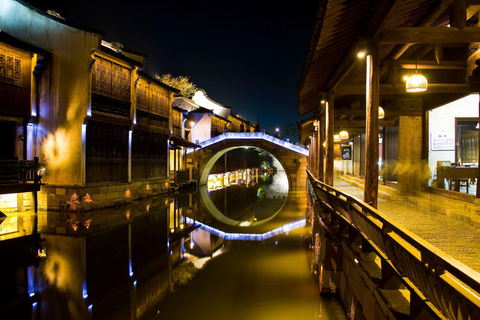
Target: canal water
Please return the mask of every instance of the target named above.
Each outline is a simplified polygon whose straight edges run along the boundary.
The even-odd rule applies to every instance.
[[[28,273],[32,291],[37,299],[33,306],[34,318],[43,319],[295,319],[346,319],[341,303],[334,297],[320,297],[315,279],[311,272],[313,263],[309,229],[305,221],[306,209],[304,189],[289,190],[285,173],[280,170],[273,171],[260,168],[252,168],[214,176],[215,183],[192,190],[154,197],[113,209],[84,212],[52,212],[39,214],[39,228],[42,234],[46,257],[38,269],[31,268]]]

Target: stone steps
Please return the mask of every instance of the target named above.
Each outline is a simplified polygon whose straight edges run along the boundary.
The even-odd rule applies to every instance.
[[[399,200],[400,198],[397,194],[397,189],[391,186],[380,184],[383,182],[379,182],[378,191],[378,193],[379,197],[384,199],[391,200]],[[339,177],[339,178],[350,184],[362,189],[364,189],[364,179],[362,178],[350,175],[343,175]]]
[[[424,192],[416,192],[415,195],[410,196],[399,196],[394,187],[379,184],[379,197],[384,199],[396,201],[404,201],[415,205],[421,208],[445,215],[457,220],[466,222],[480,229],[480,210],[475,203],[471,203],[450,198],[440,195]],[[339,177],[344,181],[361,189],[364,189],[364,181],[362,178],[346,175]]]
[[[479,228],[480,228],[480,216],[477,212],[478,208],[474,203],[470,203],[463,201],[451,199],[443,196],[422,192],[416,192],[414,196],[409,196],[403,197],[407,201],[418,206],[450,217],[460,221],[464,221]]]

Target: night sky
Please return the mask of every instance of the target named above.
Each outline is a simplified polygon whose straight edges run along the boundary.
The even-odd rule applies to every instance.
[[[318,0],[278,1],[225,1],[220,3],[215,1],[158,1],[56,0],[29,0],[31,4],[39,8],[55,10],[68,21],[104,32],[104,40],[122,43],[127,49],[148,54],[145,70],[150,75],[170,73],[174,76],[189,76],[190,81],[206,91],[210,98],[226,106],[232,107],[232,112],[252,122],[260,121],[264,129],[279,125],[293,124],[302,118],[298,115],[296,101],[296,87],[300,79],[317,10]]]

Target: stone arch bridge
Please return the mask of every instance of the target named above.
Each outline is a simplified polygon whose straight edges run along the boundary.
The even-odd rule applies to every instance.
[[[306,180],[306,171],[308,151],[307,149],[290,143],[261,132],[228,132],[198,144],[203,148],[195,152],[195,161],[199,170],[199,184],[203,185],[207,183],[208,175],[216,161],[224,154],[230,150],[247,147],[253,147],[265,150],[271,154],[279,161],[286,173],[289,181],[289,186],[295,188],[300,186],[303,187]],[[188,156],[192,156],[191,152]]]

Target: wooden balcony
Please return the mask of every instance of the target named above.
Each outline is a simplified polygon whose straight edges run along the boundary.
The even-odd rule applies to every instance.
[[[41,182],[41,176],[38,175],[38,171],[40,167],[37,156],[33,161],[27,160],[0,160],[0,194],[32,192],[40,190]]]

